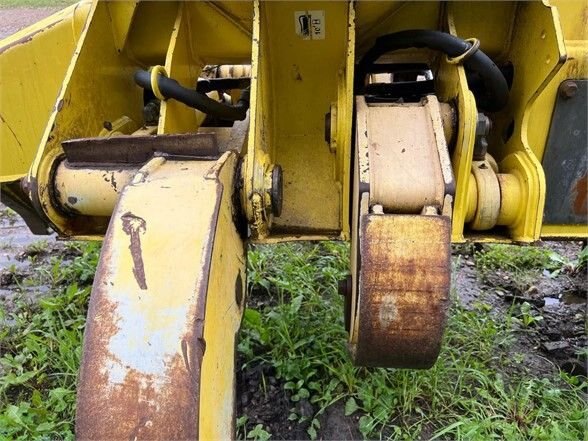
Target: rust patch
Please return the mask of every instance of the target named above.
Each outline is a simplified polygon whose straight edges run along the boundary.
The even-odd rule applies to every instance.
[[[117,287],[112,285],[117,266],[113,260],[112,235],[115,228],[121,227],[113,221],[106,236],[95,280],[90,303],[78,397],[76,433],[78,439],[197,439],[199,434],[200,387],[203,357],[206,350],[204,334],[208,280],[205,276],[197,286],[193,302],[190,306],[186,320],[172,355],[163,358],[164,368],[153,371],[133,369],[123,362],[124,356],[112,352],[112,340],[123,336],[131,323],[120,316],[125,309],[116,300]],[[206,276],[210,273],[221,199],[224,194],[220,183],[216,187],[216,196],[210,198],[215,205],[208,227],[211,238],[202,250],[205,256],[200,271]],[[146,231],[146,220],[130,212],[121,215],[123,231],[131,238],[131,252],[135,236],[137,255],[141,256],[141,235]],[[231,274],[223,286],[231,289],[235,274]],[[113,363],[118,367],[122,367],[126,375],[114,376],[120,369],[112,369]],[[118,351],[125,351],[124,345],[117,345]],[[133,291],[142,294],[132,283]]]
[[[155,156],[166,156],[184,159],[216,159],[220,156],[215,133],[197,133],[195,134],[180,134],[140,136],[124,135],[107,138],[103,137],[74,139],[63,141],[62,146],[69,163],[73,165],[110,164],[143,164]]]
[[[165,362],[165,369],[158,375],[149,375],[127,367],[109,349],[109,343],[120,330],[120,307],[112,298],[111,270],[106,263],[111,261],[112,248],[107,236],[97,270],[89,306],[87,326],[84,337],[84,348],[80,376],[76,414],[76,438],[92,440],[115,439],[119,440],[162,439],[198,439],[198,412],[200,367],[202,357],[197,337],[202,331],[202,325],[197,323],[183,335],[181,343],[182,351]],[[110,376],[113,365],[125,368],[126,374],[121,382],[112,382]],[[128,220],[141,224],[132,214]]]
[[[355,363],[363,366],[406,368],[427,368],[433,365],[440,350],[449,298],[451,261],[450,256],[450,223],[447,217],[435,216],[405,215],[365,215],[360,220],[359,302],[357,344],[352,348]]]
[[[123,226],[123,230],[130,238],[130,243],[129,247],[133,261],[133,274],[139,286],[142,290],[146,290],[147,286],[144,268],[144,264],[142,254],[140,235],[145,233],[146,229],[146,223],[144,219],[129,212],[126,212],[121,218]]]
[[[111,177],[110,182],[112,186],[115,191],[118,191],[117,184],[114,172],[111,172]]]
[[[574,199],[572,204],[574,213],[580,215],[588,215],[588,209],[587,201],[588,185],[587,176],[586,174],[577,180],[573,188]]]

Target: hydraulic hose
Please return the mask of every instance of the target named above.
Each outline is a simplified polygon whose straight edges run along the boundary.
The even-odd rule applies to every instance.
[[[243,89],[239,98],[235,105],[224,104],[216,101],[210,98],[203,93],[182,86],[176,81],[161,74],[157,76],[157,84],[161,93],[164,97],[177,100],[210,116],[226,120],[244,120],[249,107],[250,95],[250,91],[249,87]],[[143,70],[137,70],[134,75],[134,79],[137,84],[145,89],[152,90],[150,72]]]
[[[357,85],[362,87],[370,65],[374,64],[382,55],[392,51],[410,48],[427,48],[443,52],[450,57],[457,57],[465,53],[472,46],[467,42],[448,33],[431,30],[406,30],[378,37],[375,44],[362,58],[359,62],[357,80],[362,83]],[[508,86],[505,77],[493,61],[484,53],[479,48],[463,61],[464,67],[478,74],[484,85],[484,95],[476,96],[477,104],[481,109],[491,112],[499,111],[505,106],[508,100]]]

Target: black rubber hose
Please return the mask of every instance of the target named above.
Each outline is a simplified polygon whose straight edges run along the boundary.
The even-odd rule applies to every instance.
[[[363,88],[366,76],[369,71],[369,66],[376,62],[382,55],[392,51],[410,48],[427,48],[443,52],[450,57],[456,57],[462,54],[471,47],[470,43],[444,32],[429,30],[406,30],[378,37],[375,44],[362,58],[358,66],[357,78],[359,89]],[[484,85],[484,94],[476,97],[478,107],[486,111],[495,112],[501,110],[507,104],[509,91],[506,79],[494,62],[484,53],[479,49],[463,62],[465,68],[478,74]]]
[[[243,89],[236,105],[229,105],[221,103],[210,98],[204,94],[182,86],[174,80],[159,74],[158,79],[158,85],[162,95],[167,98],[174,99],[183,103],[190,107],[197,109],[210,116],[226,120],[244,120],[249,107],[250,93],[250,88]],[[134,79],[137,84],[143,88],[151,90],[151,76],[150,72],[143,70],[137,70],[134,75]]]

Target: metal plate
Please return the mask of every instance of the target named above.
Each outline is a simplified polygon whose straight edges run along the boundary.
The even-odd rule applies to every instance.
[[[235,339],[242,315],[245,266],[244,246],[233,222],[234,207],[232,203],[237,154],[227,153],[217,161],[179,161],[153,160],[121,194],[105,238],[90,301],[78,390],[76,416],[76,438],[87,440],[229,440],[234,433],[234,383]]]
[[[566,98],[558,94],[552,120],[547,144],[543,160],[543,167],[545,172],[547,188],[543,223],[548,224],[586,224],[588,220],[587,195],[588,138],[587,129],[588,112],[586,103],[588,102],[588,80],[573,80],[577,87],[575,95],[570,98]]]
[[[157,153],[178,158],[215,159],[220,156],[215,135],[212,133],[194,134],[156,135],[148,136],[134,136],[126,135],[107,138],[103,137],[75,139],[62,142],[63,149],[70,165],[105,164],[141,164],[146,162]]]
[[[435,362],[440,350],[449,302],[451,272],[450,231],[450,219],[442,216],[402,215],[383,215],[361,215],[359,231],[359,291],[357,303],[357,340],[351,347],[354,363],[363,366],[405,368],[430,368]]]

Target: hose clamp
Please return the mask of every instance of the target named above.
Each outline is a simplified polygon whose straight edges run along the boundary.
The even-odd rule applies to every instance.
[[[151,88],[155,97],[162,101],[164,101],[167,99],[161,92],[159,88],[158,81],[158,76],[161,75],[168,77],[165,67],[160,65],[157,65],[150,68],[150,78]]]
[[[450,57],[446,56],[447,63],[452,64],[460,64],[464,62],[469,58],[479,49],[480,45],[480,41],[476,38],[470,38],[465,40],[465,42],[470,43],[470,47],[466,51],[460,55],[456,57]]]

